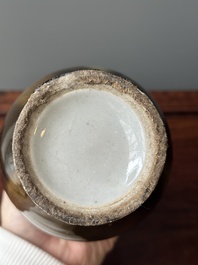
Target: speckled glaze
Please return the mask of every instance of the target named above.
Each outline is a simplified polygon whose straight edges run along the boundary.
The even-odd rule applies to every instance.
[[[2,134],[1,147],[1,159],[4,172],[4,187],[11,200],[30,222],[47,233],[67,239],[80,241],[104,239],[119,234],[128,227],[132,227],[142,219],[153,207],[159,198],[170,163],[170,156],[169,139],[165,122],[157,107],[146,93],[131,80],[118,74],[107,71],[88,69],[73,69],[55,73],[45,78],[23,92],[11,108],[7,116]]]

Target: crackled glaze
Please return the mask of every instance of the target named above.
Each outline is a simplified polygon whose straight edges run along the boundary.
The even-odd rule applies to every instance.
[[[104,204],[109,203],[123,196],[132,187],[142,168],[144,162],[146,147],[144,131],[138,117],[129,104],[117,96],[105,91],[94,90],[90,88],[67,93],[51,102],[42,112],[39,117],[34,123],[31,134],[30,144],[32,164],[36,174],[42,183],[57,196],[63,200],[80,205],[93,206],[100,206]]]
[[[74,69],[72,70],[59,72],[45,78],[26,90],[17,100],[8,113],[2,134],[1,151],[2,167],[4,171],[4,187],[15,206],[22,211],[25,217],[36,226],[47,233],[70,240],[98,240],[113,236],[118,234],[127,227],[136,224],[153,206],[159,197],[159,190],[167,173],[168,151],[168,140],[164,120],[150,98],[136,85],[132,81],[117,74],[99,70],[87,69]]]

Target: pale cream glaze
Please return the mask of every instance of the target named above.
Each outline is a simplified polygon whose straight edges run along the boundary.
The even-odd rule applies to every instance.
[[[80,70],[54,79],[42,85],[31,97],[21,113],[16,125],[14,134],[13,149],[15,168],[24,188],[36,205],[52,216],[69,224],[84,225],[95,225],[108,223],[121,218],[137,209],[149,196],[155,187],[163,169],[166,158],[167,138],[163,122],[156,108],[147,96],[129,81],[112,74],[95,70]],[[74,103],[66,110],[68,118],[63,110],[69,101]],[[91,113],[81,98],[85,101],[86,96],[90,104]],[[137,157],[137,169],[133,166],[131,171],[130,165],[134,164]],[[80,112],[77,116],[75,109],[80,106]],[[70,133],[70,138],[66,141],[64,140]],[[58,185],[54,179],[60,178]],[[105,168],[105,161],[108,160],[106,166],[107,172]],[[68,119],[68,125],[64,126]],[[114,133],[117,129],[118,134]],[[51,124],[52,120],[55,124]]]

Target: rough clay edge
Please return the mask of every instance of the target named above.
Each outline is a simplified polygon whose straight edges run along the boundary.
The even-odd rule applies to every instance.
[[[13,139],[13,149],[14,163],[17,174],[25,190],[33,202],[40,207],[43,211],[59,220],[72,225],[82,225],[86,226],[93,225],[99,225],[111,222],[121,218],[136,210],[150,195],[154,189],[162,172],[166,160],[167,140],[166,131],[162,120],[156,108],[147,96],[131,82],[120,77],[106,72],[94,70],[80,70],[57,77],[42,85],[32,94],[20,115],[16,124]],[[114,94],[116,90],[127,98],[133,99],[144,112],[145,117],[147,116],[152,126],[152,130],[155,135],[155,154],[156,160],[150,169],[150,177],[144,181],[138,181],[133,189],[133,194],[130,192],[124,197],[117,201],[104,207],[94,208],[86,207],[81,209],[74,205],[68,205],[59,201],[49,193],[47,194],[45,190],[39,182],[35,183],[31,177],[26,165],[30,162],[26,154],[27,150],[23,150],[24,136],[29,123],[29,118],[38,106],[43,105],[55,96],[72,90],[75,88],[77,83],[80,88],[85,84],[103,84],[107,86],[113,87]]]

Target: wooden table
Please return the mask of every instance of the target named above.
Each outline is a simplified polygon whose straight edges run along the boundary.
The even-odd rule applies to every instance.
[[[162,198],[156,207],[144,221],[134,228],[121,235],[119,240],[114,250],[109,254],[103,265],[185,265],[198,265],[198,91],[190,92],[179,92],[151,92],[152,95],[164,113],[169,126],[173,145],[173,164],[168,185],[166,188]],[[6,92],[0,94],[0,128],[2,128],[4,118],[10,106],[19,94],[19,92]]]

